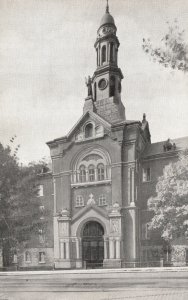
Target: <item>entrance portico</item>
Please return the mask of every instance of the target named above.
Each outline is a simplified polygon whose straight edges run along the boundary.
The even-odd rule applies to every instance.
[[[62,216],[56,217],[54,222],[56,230],[58,230],[54,236],[56,236],[56,240],[54,239],[55,268],[84,268],[119,267],[121,266],[121,218],[120,209],[117,203],[109,212],[99,209],[93,202],[86,207],[79,211],[80,212],[71,219],[68,211],[62,211]]]

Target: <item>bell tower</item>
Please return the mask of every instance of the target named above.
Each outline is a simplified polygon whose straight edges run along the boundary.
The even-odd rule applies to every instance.
[[[90,97],[90,102],[92,97],[93,105],[89,105],[85,103],[85,107],[93,107],[93,110],[110,122],[114,123],[125,120],[125,109],[123,104],[121,101],[121,80],[123,79],[123,75],[120,68],[118,66],[118,49],[120,44],[118,39],[116,35],[117,29],[114,20],[112,16],[109,12],[109,6],[107,1],[106,11],[101,20],[100,25],[97,31],[97,38],[94,46],[96,50],[96,69],[93,76],[91,80],[92,89],[92,93]],[[89,100],[87,97],[85,101]]]

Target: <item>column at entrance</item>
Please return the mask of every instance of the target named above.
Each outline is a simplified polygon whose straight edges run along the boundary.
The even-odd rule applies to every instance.
[[[80,238],[76,238],[76,268],[82,268],[82,267],[81,250],[80,252],[81,248],[80,250],[81,246],[81,240]]]
[[[112,268],[114,267],[118,268],[121,267],[121,217],[120,208],[118,203],[115,203],[112,208],[109,214],[110,231],[109,240],[109,257],[105,257],[104,262],[104,267]]]
[[[120,238],[116,238],[116,259],[120,259]]]
[[[64,242],[60,242],[60,255],[61,259],[65,259],[65,243]]]
[[[109,257],[110,259],[114,259],[115,258],[115,254],[114,243],[115,241],[113,237],[110,237],[109,240]]]
[[[107,259],[108,257],[108,241],[106,237],[104,237],[104,259]]]
[[[64,209],[65,210],[62,210],[60,215],[57,218],[57,238],[56,245],[54,245],[54,253],[55,251],[55,247],[57,248],[58,246],[59,250],[59,251],[56,250],[55,264],[55,268],[68,268],[68,269],[72,267],[71,260],[70,252],[71,246],[70,227],[70,214],[68,210]],[[58,256],[57,258],[57,254],[59,254]]]

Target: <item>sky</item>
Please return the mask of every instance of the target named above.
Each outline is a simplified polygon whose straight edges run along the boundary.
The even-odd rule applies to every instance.
[[[96,68],[96,55],[94,46],[100,21],[105,11],[106,0],[0,0],[0,142],[7,146],[12,136],[17,135],[16,143],[21,145],[18,155],[21,162],[26,163],[51,156],[46,142],[67,134],[81,116],[83,111],[84,100],[87,95],[87,89],[85,85],[85,77],[92,76]],[[188,0],[109,0],[110,12],[114,18],[120,43],[119,52],[119,65],[124,75],[122,83],[122,102],[124,103],[128,120],[142,120],[142,116],[145,112],[150,128],[152,142],[162,141],[168,138],[174,139],[188,135],[188,76],[180,71],[174,71],[166,69],[149,59],[142,49],[142,39],[150,37],[155,45],[161,45],[161,39],[167,31],[167,21],[172,22],[177,18],[180,28],[185,29],[185,37],[188,41]]]

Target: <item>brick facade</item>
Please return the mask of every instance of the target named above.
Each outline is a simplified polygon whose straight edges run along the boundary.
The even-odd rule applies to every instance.
[[[165,249],[159,235],[149,236],[147,225],[151,217],[151,213],[147,211],[147,202],[150,197],[155,195],[155,190],[157,179],[162,174],[164,166],[177,160],[177,153],[188,146],[188,138],[173,140],[176,146],[166,150],[163,142],[151,144],[149,126],[145,114],[142,121],[125,120],[125,107],[121,101],[121,81],[123,77],[122,73],[118,66],[118,51],[119,43],[116,33],[116,28],[113,17],[107,11],[103,17],[98,31],[95,46],[97,54],[97,67],[92,79],[88,80],[88,96],[85,100],[83,115],[67,136],[56,139],[47,143],[49,147],[52,160],[52,173],[46,174],[39,179],[44,188],[44,196],[40,197],[41,204],[51,211],[51,220],[47,237],[43,245],[36,246],[36,242],[32,241],[23,252],[19,263],[21,267],[40,267],[39,258],[39,252],[45,252],[45,266],[59,268],[82,268],[94,262],[96,268],[98,263],[104,267],[139,266],[160,266],[162,258],[175,264],[186,265],[188,244],[184,240],[178,245],[173,244],[172,249]],[[31,252],[32,259],[29,263],[24,260],[26,250]],[[97,237],[92,239],[92,230],[96,230],[97,226],[102,228],[103,234],[94,232]]]

